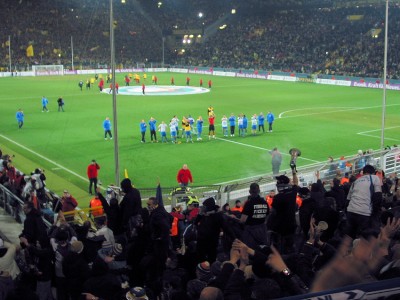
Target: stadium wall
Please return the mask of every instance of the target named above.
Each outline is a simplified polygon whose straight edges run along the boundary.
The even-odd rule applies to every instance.
[[[381,83],[380,79],[372,78],[347,77],[343,76],[327,76],[321,75],[315,76],[311,74],[300,73],[280,72],[255,71],[229,70],[206,68],[188,67],[190,68],[131,68],[115,69],[116,74],[136,72],[169,72],[189,74],[201,74],[218,76],[244,78],[248,78],[268,80],[286,81],[291,82],[302,82],[320,84],[343,86],[368,88],[381,89],[383,88],[383,83]],[[106,69],[93,69],[91,70],[64,70],[64,75],[98,74],[107,73],[110,71]],[[34,71],[28,71],[24,72],[0,72],[0,77],[25,76],[35,76]],[[400,80],[388,80],[386,86],[387,90],[400,90]]]

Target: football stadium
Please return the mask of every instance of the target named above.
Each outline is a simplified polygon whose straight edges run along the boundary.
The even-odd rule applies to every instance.
[[[0,127],[0,205],[4,219],[0,219],[0,299],[162,299],[321,299],[396,299],[400,293],[398,285],[400,183],[397,175],[400,164],[400,83],[399,54],[400,1],[358,0],[247,0],[185,0],[111,0],[107,1],[69,0],[0,0],[0,12],[4,25],[1,30],[0,67],[1,94]]]

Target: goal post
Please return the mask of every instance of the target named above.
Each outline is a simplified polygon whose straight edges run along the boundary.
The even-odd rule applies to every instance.
[[[32,68],[33,74],[34,72],[34,76],[41,76],[60,75],[64,75],[64,69],[63,65],[33,65]]]

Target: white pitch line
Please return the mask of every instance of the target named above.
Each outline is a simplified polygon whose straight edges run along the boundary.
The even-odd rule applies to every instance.
[[[363,107],[353,108],[349,108],[333,111],[318,112],[314,113],[303,114],[291,116],[287,116],[283,117],[284,114],[289,112],[305,110],[310,109],[308,108],[307,108],[292,110],[285,111],[279,114],[278,118],[291,118],[309,116],[314,115],[327,114],[340,112],[344,112],[351,111],[369,109],[376,108],[380,108],[383,106],[372,106],[368,107]],[[387,107],[390,106],[399,106],[400,104],[394,104],[390,105],[386,105]],[[317,109],[331,108],[335,108],[333,107],[322,107],[320,108]]]
[[[264,148],[247,144],[234,141],[232,141],[227,139],[219,138],[217,137],[216,139],[223,141],[232,143],[237,144],[239,145],[253,148],[266,151],[270,151],[271,149]],[[302,159],[313,162],[318,163],[320,163],[320,161],[318,161],[310,159],[303,157],[298,157],[298,159]],[[284,155],[290,156],[290,154],[282,153]]]
[[[381,131],[381,129],[377,129],[373,130],[365,131],[357,133],[358,134],[362,134],[366,133],[373,132]],[[400,126],[395,126],[393,127],[386,127],[385,130],[393,129],[398,128],[400,128]]]
[[[40,154],[13,140],[5,136],[0,134],[0,137],[12,143],[29,152],[49,162],[53,164],[59,168],[64,170],[73,175],[87,182],[89,182],[90,181],[86,178],[67,168],[48,158]]]
[[[359,135],[370,137],[377,138],[379,138],[380,140],[381,136],[377,136],[363,133],[356,133]],[[389,138],[385,137],[385,140],[398,141],[400,140],[397,139]]]

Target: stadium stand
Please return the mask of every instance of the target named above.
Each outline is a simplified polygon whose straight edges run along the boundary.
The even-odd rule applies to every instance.
[[[162,40],[165,36],[165,61],[167,65],[179,65],[261,70],[340,75],[381,78],[382,72],[385,9],[383,4],[359,1],[356,6],[347,7],[345,1],[308,2],[292,1],[284,5],[278,1],[251,1],[245,5],[233,0],[229,7],[222,1],[186,1],[182,4],[165,2],[159,8],[156,1],[129,1],[114,6],[117,65],[129,66],[162,62]],[[109,27],[108,6],[105,2],[77,1],[25,1],[4,4],[0,12],[6,26],[2,31],[1,68],[6,69],[9,63],[7,41],[11,35],[13,65],[21,71],[33,64],[56,64],[71,65],[71,37],[73,37],[74,57],[75,64],[83,68],[105,66],[109,60]],[[400,39],[397,29],[400,24],[400,12],[398,4],[392,4],[389,17],[388,78],[399,79],[399,58],[396,45]],[[201,38],[190,44],[182,44],[183,35],[192,31],[205,33]],[[29,43],[33,43],[35,54],[34,58],[27,58],[25,51]],[[228,26],[223,30],[210,30],[221,20]],[[230,9],[236,7],[237,13],[232,15]],[[198,18],[198,12],[204,13],[202,18]],[[180,51],[182,47],[186,50],[184,54]]]

